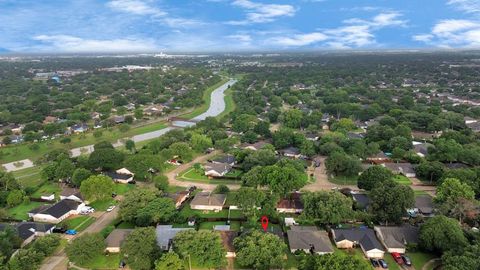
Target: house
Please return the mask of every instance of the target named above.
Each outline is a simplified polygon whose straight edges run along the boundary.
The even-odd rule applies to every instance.
[[[158,115],[162,113],[164,109],[164,106],[159,104],[155,104],[157,105],[151,105],[143,109],[143,113],[146,115],[150,116],[154,115]]]
[[[76,124],[72,126],[71,125],[71,130],[75,133],[82,133],[88,131],[88,127],[87,124],[83,123],[79,124]]]
[[[200,192],[196,194],[196,195],[190,203],[191,209],[197,210],[220,211],[222,210],[226,200],[226,195],[224,194],[213,194],[209,192]]]
[[[473,132],[478,133],[480,132],[480,122],[475,122],[467,124],[467,127],[471,129]]]
[[[325,123],[329,123],[332,117],[331,117],[329,113],[323,113],[321,120],[321,122]]]
[[[367,156],[367,161],[378,164],[384,162],[390,161],[390,158],[382,151],[381,151],[376,154],[372,156],[368,157]]]
[[[464,121],[466,125],[478,122],[478,120],[467,116],[465,116],[464,119]]]
[[[224,163],[216,163],[210,162],[203,165],[205,171],[205,175],[211,177],[222,177],[232,170],[232,166],[228,164]]]
[[[28,213],[33,220],[37,222],[44,222],[56,224],[73,215],[77,215],[80,211],[86,204],[72,200],[64,199],[55,204],[46,206],[45,205],[38,208],[34,209]]]
[[[9,136],[11,143],[13,143],[14,144],[23,142],[24,138],[24,136],[22,135],[11,135]]]
[[[432,197],[428,195],[419,195],[415,197],[415,202],[414,207],[413,209],[409,209],[407,212],[413,216],[415,216],[419,214],[425,217],[428,217],[432,215],[434,211],[434,206]]]
[[[58,119],[57,117],[51,116],[46,116],[43,121],[43,124],[50,124],[55,123]]]
[[[108,236],[105,240],[106,246],[105,252],[115,253],[119,253],[120,252],[120,248],[123,242],[126,238],[133,230],[134,229],[114,229]]]
[[[135,109],[135,104],[132,103],[128,103],[128,104],[124,106],[128,111],[131,111]]]
[[[303,203],[301,200],[301,193],[297,192],[291,193],[288,198],[284,198],[279,201],[276,208],[278,213],[299,213],[303,212],[304,208]]]
[[[13,225],[0,224],[0,231],[4,231],[7,226],[12,226],[17,232],[19,237],[23,240],[21,245],[22,247],[32,242],[36,237],[41,236],[52,233],[52,232],[56,225],[44,223],[30,222],[21,222]]]
[[[380,241],[389,253],[396,252],[403,254],[406,252],[406,248],[408,244],[417,244],[419,236],[419,228],[409,225],[405,225],[401,226],[396,226],[392,227],[382,226],[375,226],[374,229],[377,236]]]
[[[319,255],[330,254],[334,252],[333,248],[327,233],[323,231],[318,230],[315,226],[292,226],[290,230],[287,231],[288,241],[291,253],[293,253],[299,250],[308,253],[317,254]]]
[[[114,182],[118,183],[127,184],[133,181],[134,175],[134,174],[127,169],[126,168],[122,168],[117,170],[114,172],[106,172],[105,174],[113,179]]]
[[[121,115],[121,116],[116,115],[118,116],[114,116],[113,119],[113,121],[117,124],[124,123],[125,121],[125,116]]]
[[[234,240],[238,235],[238,233],[233,231],[228,231],[219,231],[222,242],[223,245],[226,251],[226,257],[229,258],[235,258],[236,256],[234,245]]]
[[[68,187],[64,187],[60,194],[60,199],[62,200],[67,199],[79,202],[83,202],[83,198],[84,199],[79,190],[79,189]]]
[[[307,133],[306,135],[305,133],[305,138],[310,141],[317,141],[319,139],[319,135],[314,133]]]
[[[235,157],[232,155],[225,155],[218,157],[212,160],[212,163],[221,164],[228,164],[233,167],[236,161]]]
[[[269,143],[265,141],[258,141],[258,142],[251,144],[244,144],[240,147],[244,149],[249,149],[255,151],[256,151],[261,149]]]
[[[375,234],[374,230],[367,228],[351,228],[347,229],[331,229],[332,237],[335,243],[337,248],[344,249],[351,249],[359,246],[367,258],[383,258],[385,252],[383,246],[378,240]]]
[[[160,248],[161,250],[166,251],[170,250],[172,246],[172,242],[177,233],[187,230],[192,230],[192,228],[175,228],[174,229],[172,225],[157,225],[156,230],[156,238],[157,244]]]
[[[279,151],[283,156],[291,158],[295,158],[296,159],[300,157],[301,156],[300,149],[299,149],[295,147],[290,147],[283,149]]]
[[[346,138],[353,139],[364,139],[365,137],[365,133],[349,132],[347,132],[346,136],[348,137]]]
[[[414,150],[417,155],[421,157],[426,157],[426,156],[428,153],[428,149],[435,146],[431,145],[433,144],[427,143],[419,143],[414,142]]]
[[[355,207],[356,209],[367,210],[370,204],[370,200],[367,194],[363,193],[353,192],[349,193],[351,194],[352,198],[355,203]]]
[[[411,178],[416,177],[416,174],[414,169],[411,163],[385,163],[381,165],[391,170],[394,174],[400,174]]]
[[[179,209],[183,203],[184,202],[188,199],[190,195],[190,191],[186,190],[184,191],[180,191],[174,194],[169,195],[169,196],[174,202],[177,209]]]
[[[23,125],[13,124],[10,128],[12,132],[14,135],[18,135],[21,134],[24,127]]]

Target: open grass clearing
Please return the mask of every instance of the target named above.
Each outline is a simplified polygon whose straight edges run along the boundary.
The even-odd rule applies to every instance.
[[[93,208],[97,211],[106,211],[107,208],[112,205],[116,205],[118,202],[112,198],[108,198],[110,199],[101,200],[97,200],[89,204],[89,206]]]
[[[402,185],[411,185],[412,183],[410,179],[402,175],[395,175],[393,179],[396,182]]]
[[[12,208],[7,208],[7,212],[12,218],[20,220],[28,220],[28,212],[42,205],[44,205],[44,203],[40,202],[34,202],[32,201],[28,203],[23,203],[19,205]]]
[[[335,184],[340,185],[357,185],[358,177],[359,176],[337,176],[333,177],[329,177],[328,181]]]
[[[422,269],[425,264],[429,261],[435,258],[438,258],[438,256],[434,254],[421,252],[407,252],[406,255],[409,256],[415,269]]]
[[[31,196],[33,198],[39,198],[43,195],[47,195],[56,194],[60,193],[61,189],[57,183],[47,182],[46,182],[38,188]]]
[[[92,217],[87,215],[80,215],[82,216],[77,216],[70,218],[67,219],[61,222],[69,229],[72,229],[77,231],[80,232],[84,230],[89,226],[95,222],[95,218]]]
[[[120,254],[118,253],[108,253],[110,254],[105,254],[99,255],[96,257],[89,263],[81,266],[89,269],[94,269],[111,270],[118,269],[120,262]]]

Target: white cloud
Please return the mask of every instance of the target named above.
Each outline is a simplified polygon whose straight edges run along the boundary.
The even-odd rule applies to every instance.
[[[136,39],[115,39],[109,40],[85,39],[68,35],[37,35],[33,39],[42,43],[42,44],[36,47],[44,51],[55,52],[74,52],[78,53],[87,52],[136,52],[155,51],[159,49],[152,40]]]
[[[252,41],[252,37],[250,35],[246,34],[233,34],[235,35],[230,35],[226,37],[233,40],[235,40],[246,43],[250,43]]]
[[[479,13],[480,11],[480,1],[478,0],[450,0],[446,3],[449,5],[453,6],[458,9],[464,12],[469,13]]]
[[[320,29],[317,31],[311,33],[295,34],[292,36],[284,36],[272,38],[269,42],[273,45],[277,44],[288,47],[297,47],[317,44],[336,49],[359,48],[357,47],[375,46],[379,45],[375,38],[374,32],[385,27],[402,27],[406,26],[407,21],[400,19],[402,15],[397,12],[386,12],[376,15],[369,20],[354,18],[343,21],[345,25],[340,27],[327,29]]]
[[[440,21],[432,28],[431,33],[422,34],[413,36],[413,40],[421,42],[438,47],[453,47],[476,48],[480,47],[480,21],[459,19],[451,19],[449,20],[444,20]]]
[[[165,16],[166,12],[162,11],[155,7],[150,5],[147,1],[135,0],[111,0],[106,5],[111,9],[119,11],[136,15],[144,15]]]
[[[315,33],[302,34],[298,34],[291,37],[281,37],[275,38],[272,40],[273,42],[283,46],[296,46],[294,47],[310,45],[321,41],[324,41],[329,38],[325,34],[317,32],[313,32]]]
[[[280,17],[290,17],[294,15],[296,11],[294,7],[290,5],[274,4],[267,4],[259,3],[247,0],[236,0],[232,2],[232,5],[242,8],[246,10],[246,19],[239,21],[230,21],[226,24],[239,25],[245,25],[253,23],[262,23],[271,22],[275,20]]]

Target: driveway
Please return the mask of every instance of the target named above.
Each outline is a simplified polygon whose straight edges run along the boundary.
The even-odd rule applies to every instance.
[[[204,163],[208,160],[221,153],[221,151],[216,150],[208,154],[200,156],[194,159],[190,162],[183,164],[177,167],[173,170],[165,174],[168,178],[170,185],[175,186],[187,187],[194,186],[203,190],[212,191],[216,188],[217,184],[211,184],[194,181],[190,181],[176,180],[179,174],[192,167],[196,163]],[[240,185],[230,184],[226,186],[232,190],[240,189]]]
[[[307,191],[315,192],[316,191],[327,190],[331,190],[337,188],[349,188],[353,190],[357,190],[358,188],[357,186],[345,185],[338,185],[328,181],[328,176],[326,170],[325,164],[326,156],[318,156],[313,159],[321,164],[317,167],[312,166],[307,169],[307,172],[310,176],[313,172],[313,177],[316,182],[308,184],[301,189]]]
[[[118,206],[113,211],[109,212],[104,212],[101,216],[96,219],[96,221],[83,231],[70,239],[69,238],[69,242],[79,236],[83,235],[87,233],[97,233],[109,225],[116,217],[118,213]],[[56,253],[52,256],[48,257],[41,266],[40,270],[67,270],[68,260],[67,256],[64,249],[62,249]]]

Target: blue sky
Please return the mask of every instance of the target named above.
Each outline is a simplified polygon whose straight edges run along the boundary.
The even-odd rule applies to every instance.
[[[411,49],[434,48],[480,48],[480,0],[267,0],[111,0],[107,1],[89,0],[0,0],[0,51],[19,52],[62,52],[66,53],[83,52],[205,52],[220,51],[362,49]]]

